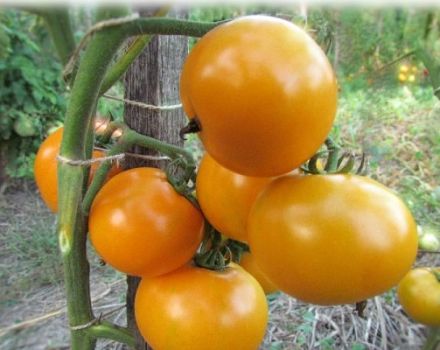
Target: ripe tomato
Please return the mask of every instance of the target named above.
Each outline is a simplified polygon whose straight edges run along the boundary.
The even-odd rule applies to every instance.
[[[200,137],[206,149],[218,163],[238,173],[251,176],[271,176],[284,174],[297,167],[312,156],[324,141],[332,125],[335,116],[337,100],[337,86],[334,73],[327,58],[321,49],[305,31],[288,21],[262,15],[242,17],[216,27],[199,40],[188,56],[183,68],[180,83],[180,94],[184,109],[189,118],[197,118],[201,126]]]
[[[284,176],[272,181],[259,196],[250,212],[248,223],[248,234],[250,249],[263,273],[282,291],[304,301],[321,305],[354,303],[384,292],[399,282],[411,266],[416,256],[417,246],[417,229],[413,217],[403,202],[392,192],[384,186],[371,179],[354,175],[314,175],[312,176]]]
[[[40,192],[42,199],[52,212],[57,212],[57,207],[57,161],[56,157],[59,153],[63,130],[63,128],[59,128],[45,139],[41,145],[36,155],[34,166],[35,181]]]
[[[97,195],[92,205],[89,220],[90,239],[97,252],[105,261],[116,269],[130,275],[151,277],[166,273],[178,268],[189,261],[195,253],[202,239],[203,233],[203,216],[188,200],[176,192],[167,180],[165,173],[157,168],[135,168],[123,172],[114,177],[104,185]]]
[[[223,271],[214,271],[187,265],[176,271],[151,279],[142,279],[136,294],[135,305],[135,314],[138,327],[145,340],[156,350],[175,350],[179,349],[204,350],[223,350],[228,349],[257,350],[264,336],[268,318],[268,309],[265,295],[261,287],[254,278],[237,265],[232,264]]]
[[[399,300],[403,308],[408,315],[418,322],[427,325],[436,327],[440,327],[440,267],[435,268],[417,268],[410,271],[400,282],[398,288],[398,294]]]
[[[276,292],[278,289],[263,273],[257,264],[253,255],[248,252],[244,252],[241,257],[240,265],[257,280],[263,289],[266,294],[270,294]]]
[[[205,216],[212,225],[219,231],[226,236],[243,242],[247,241],[246,223],[248,214],[255,199],[260,192],[272,179],[246,176],[235,173],[221,166],[210,155],[205,154],[200,164],[197,176],[196,187],[197,198]]]
[[[45,203],[52,212],[57,212],[58,207],[58,193],[57,188],[58,184],[57,175],[57,155],[59,154],[62,137],[63,128],[59,128],[47,137],[41,145],[36,155],[34,166],[35,181],[40,192],[42,198]],[[122,171],[121,167],[114,165],[106,177],[108,179]],[[92,163],[90,171],[89,184],[91,181],[94,174],[99,166],[99,163]],[[103,157],[105,153],[99,150],[93,150],[93,158]]]

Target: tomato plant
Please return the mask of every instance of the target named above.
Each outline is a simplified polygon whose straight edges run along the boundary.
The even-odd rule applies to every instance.
[[[187,265],[171,273],[150,279],[142,279],[136,295],[135,306],[136,321],[141,333],[148,343],[156,350],[192,349],[190,350],[221,349],[257,350],[264,336],[268,317],[268,308],[264,292],[255,279],[237,265],[232,264],[224,270],[214,271]]]
[[[248,214],[255,199],[260,192],[272,179],[263,177],[251,177],[238,174],[233,172],[217,163],[209,154],[205,154],[200,164],[197,176],[196,187],[197,198],[203,212],[210,223],[219,231],[226,236],[243,242],[247,241],[246,223]]]
[[[416,225],[411,214],[403,202],[392,192],[384,186],[370,179],[354,175],[311,175],[309,176],[284,176],[272,181],[259,196],[250,212],[248,223],[248,233],[250,248],[260,268],[279,289],[303,301],[324,305],[333,304],[354,303],[384,292],[399,282],[411,266],[416,256],[417,246],[417,236]]]
[[[398,288],[398,295],[400,303],[407,314],[416,321],[426,325],[438,327],[440,326],[440,268],[416,268],[407,273],[405,277],[400,281]]]
[[[185,198],[176,192],[168,181],[164,172],[155,168],[135,168],[120,173],[105,184],[95,198],[90,211],[89,224],[90,238],[93,245],[101,257],[108,263],[118,270],[130,275],[151,277],[169,272],[188,262],[196,252],[203,235],[203,218],[200,212]]]
[[[266,277],[257,264],[253,255],[248,252],[244,252],[241,257],[240,265],[257,280],[263,289],[266,294],[270,294],[275,292],[279,289]]]
[[[47,137],[40,146],[35,158],[34,169],[35,180],[43,200],[50,210],[57,213],[58,205],[58,192],[57,155],[59,154],[63,131],[63,128],[59,128]],[[111,169],[107,176],[107,180],[122,171],[120,167],[115,165]],[[99,166],[99,163],[92,163],[89,176],[89,183],[90,183],[96,170]],[[104,157],[105,155],[103,151],[97,150],[93,150],[93,158]]]
[[[271,176],[284,174],[297,167],[313,155],[323,142],[330,130],[334,119],[337,101],[337,85],[333,71],[324,53],[305,31],[288,21],[266,16],[245,16],[217,27],[202,37],[189,54],[183,68],[180,83],[180,93],[184,109],[189,118],[197,118],[201,129],[199,135],[207,151],[220,164],[238,173],[253,176]]]

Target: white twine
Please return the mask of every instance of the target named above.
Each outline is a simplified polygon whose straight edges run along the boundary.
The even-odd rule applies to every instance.
[[[84,160],[73,160],[63,156],[59,155],[57,155],[57,160],[62,163],[77,166],[88,166],[94,163],[102,162],[107,161],[115,161],[113,160],[119,161],[125,158],[125,153],[120,153],[122,154],[111,155],[113,156],[98,157],[90,159]]]
[[[101,318],[101,315],[100,317],[92,319],[92,320],[84,324],[76,326],[71,326],[70,329],[74,331],[79,330],[80,330],[88,328],[97,323],[100,322]]]
[[[162,106],[158,106],[130,100],[106,94],[104,94],[103,97],[113,100],[126,103],[127,104],[135,106],[140,108],[154,110],[173,110],[182,108],[182,104],[168,105]]]
[[[160,156],[146,155],[130,153],[122,153],[114,155],[101,157],[96,157],[91,159],[83,160],[73,160],[63,156],[57,154],[57,160],[62,163],[77,166],[88,166],[94,163],[98,163],[106,161],[114,161],[118,162],[122,160],[127,156],[148,160],[153,160],[157,161],[164,160],[170,160],[169,156]],[[95,149],[103,150],[99,148]]]

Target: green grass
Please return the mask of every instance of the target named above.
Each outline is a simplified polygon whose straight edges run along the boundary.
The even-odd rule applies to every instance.
[[[440,224],[438,220],[440,213],[440,185],[437,181],[440,177],[440,102],[433,95],[431,88],[415,86],[398,86],[391,89],[369,89],[351,90],[347,87],[347,92],[342,92],[335,126],[331,135],[346,149],[350,149],[358,152],[365,151],[369,158],[369,168],[368,175],[374,178],[395,190],[401,195],[413,213],[419,225],[433,227],[436,231],[440,231]]]
[[[1,249],[0,258],[0,285],[2,285],[2,292],[0,298],[0,305],[12,303],[29,290],[47,285],[61,284],[63,278],[61,260],[58,248],[54,217],[45,209],[34,194],[24,192],[6,196],[0,199],[0,221],[4,224],[0,232],[0,245]]]

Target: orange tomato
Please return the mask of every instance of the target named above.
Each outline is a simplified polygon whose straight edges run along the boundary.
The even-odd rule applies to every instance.
[[[177,193],[168,181],[164,172],[155,168],[135,168],[122,172],[114,177],[104,185],[97,195],[92,205],[89,218],[90,239],[97,252],[105,261],[116,269],[130,275],[151,277],[166,273],[178,268],[189,261],[195,254],[203,235],[203,216],[186,198]]]
[[[398,283],[409,270],[416,257],[417,247],[417,230],[415,222],[410,212],[401,199],[384,186],[371,179],[354,175],[312,175],[310,176],[284,176],[274,180],[265,188],[254,204],[249,215],[248,226],[248,235],[250,249],[263,273],[282,291],[302,301],[323,305],[353,303],[363,300],[384,292]]]
[[[142,279],[136,294],[135,305],[135,314],[138,327],[145,340],[156,350],[175,350],[179,349],[204,350],[257,350],[264,336],[268,318],[268,307],[264,292],[255,279],[237,265],[232,264],[223,271],[214,271],[192,266],[185,266],[168,274],[150,279]]]
[[[58,192],[57,188],[58,184],[57,177],[57,160],[56,158],[59,153],[62,138],[63,128],[59,128],[45,139],[41,145],[36,155],[34,167],[35,180],[41,196],[46,205],[48,206],[51,211],[56,212],[57,210],[57,200]]]
[[[36,155],[34,166],[34,170],[35,180],[41,196],[48,208],[53,212],[57,212],[58,206],[58,191],[57,168],[57,155],[59,154],[63,131],[62,126],[48,136],[41,145]],[[122,171],[121,167],[116,165],[112,167],[107,176],[107,180]],[[91,181],[94,174],[99,166],[99,163],[93,163],[90,169],[89,184]],[[93,158],[103,157],[105,156],[104,152],[97,150],[93,150]]]
[[[247,252],[243,252],[240,262],[240,265],[257,280],[263,289],[266,294],[270,294],[275,292],[279,290],[267,277],[261,270],[257,264],[254,257],[251,253]]]
[[[251,207],[257,196],[261,191],[272,179],[246,176],[235,173],[219,165],[209,154],[205,154],[199,166],[196,183],[196,192],[198,201],[205,216],[212,225],[220,232],[226,236],[243,242],[247,242],[246,222]]]
[[[428,268],[416,268],[410,271],[400,282],[398,288],[398,295],[400,303],[407,314],[415,320],[423,324],[435,327],[440,327],[440,267],[434,268]]]
[[[334,120],[337,102],[337,85],[335,75],[325,54],[305,31],[290,22],[277,18],[262,15],[241,17],[220,25],[201,38],[189,54],[183,68],[180,83],[180,94],[184,109],[189,118],[197,118],[201,127],[199,135],[207,151],[219,164],[240,174],[266,177],[284,174],[301,165],[315,153],[327,137]]]

